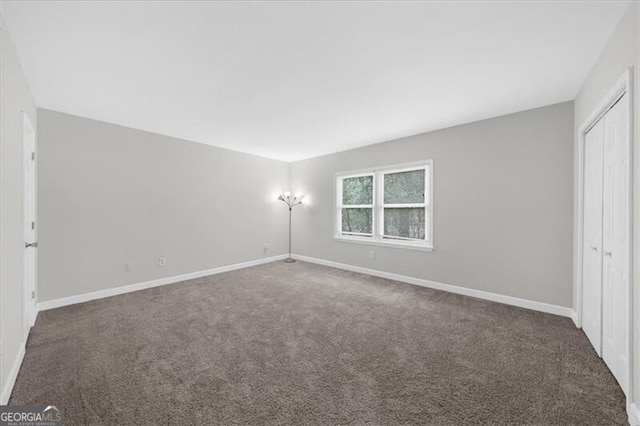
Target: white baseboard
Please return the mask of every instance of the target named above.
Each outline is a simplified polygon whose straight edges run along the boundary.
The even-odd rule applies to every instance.
[[[571,316],[570,316],[577,328],[581,328],[581,326],[578,321],[578,318],[577,311],[573,309],[571,311]]]
[[[371,269],[300,255],[293,255],[293,257],[300,260],[341,269],[412,284],[429,288],[468,296],[491,301],[524,308],[571,318],[575,317],[572,308],[508,296],[438,282]]]
[[[631,426],[639,426],[640,424],[640,411],[639,407],[635,403],[631,403],[629,407],[628,420]]]
[[[25,354],[25,343],[24,341],[15,359],[8,376],[7,381],[4,386],[2,390],[2,394],[0,398],[0,405],[7,405],[13,389],[20,368]]]
[[[123,294],[183,281],[221,273],[245,268],[273,262],[279,260],[285,259],[288,255],[279,255],[266,258],[239,263],[205,270],[138,283],[89,293],[71,296],[38,303],[37,310],[42,311],[89,301]]]

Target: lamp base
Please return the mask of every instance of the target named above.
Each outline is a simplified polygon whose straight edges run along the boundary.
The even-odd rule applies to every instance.
[[[284,260],[285,263],[294,263],[295,261],[296,260],[290,257]]]

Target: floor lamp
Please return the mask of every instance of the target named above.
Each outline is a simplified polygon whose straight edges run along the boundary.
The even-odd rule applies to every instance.
[[[291,198],[291,192],[286,192],[278,196],[278,200],[285,202],[287,204],[289,211],[289,255],[287,259],[285,259],[285,263],[292,263],[296,261],[291,256],[291,215],[293,207],[302,204],[303,200],[303,195],[294,194],[293,198]]]

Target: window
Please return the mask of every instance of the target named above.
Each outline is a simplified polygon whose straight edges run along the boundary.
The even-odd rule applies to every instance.
[[[373,237],[373,206],[374,174],[368,174],[369,175],[343,177],[342,181],[341,226],[342,235]]]
[[[356,172],[340,173],[336,175],[336,239],[342,241],[397,246],[427,250],[433,249],[432,208],[432,160],[423,162]]]

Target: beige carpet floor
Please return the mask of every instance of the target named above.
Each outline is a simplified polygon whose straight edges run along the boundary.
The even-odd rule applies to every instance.
[[[29,339],[24,361],[11,397],[10,404],[55,404],[62,409],[66,424],[532,424],[626,424],[623,392],[582,333],[569,319],[302,262],[291,264],[279,262],[62,308],[41,312]]]

